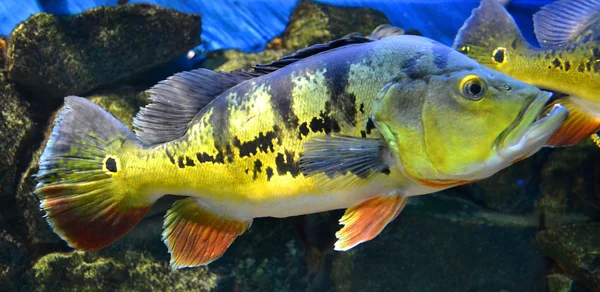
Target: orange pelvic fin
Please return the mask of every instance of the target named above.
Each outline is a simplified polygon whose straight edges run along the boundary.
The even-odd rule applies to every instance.
[[[338,240],[335,244],[335,250],[342,251],[348,250],[361,243],[371,240],[381,232],[388,223],[395,219],[407,203],[408,198],[403,196],[395,196],[391,197],[377,197],[366,201],[356,206],[347,209],[344,215],[340,220],[340,224],[345,226],[335,234]]]
[[[171,255],[171,267],[175,269],[205,265],[219,258],[239,235],[243,234],[247,230],[251,224],[252,220],[241,221],[216,214],[203,208],[194,198],[188,197],[188,198],[177,201],[165,216],[164,229],[162,237]]]
[[[586,111],[586,109],[572,102],[572,97],[569,97],[557,100],[547,106],[546,111],[548,111],[557,103],[569,108],[569,117],[553,135],[546,144],[546,146],[556,147],[574,145],[592,135],[600,129],[600,118],[595,117]]]

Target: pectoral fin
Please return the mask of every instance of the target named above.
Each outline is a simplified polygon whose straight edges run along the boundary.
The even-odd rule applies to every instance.
[[[407,203],[408,198],[400,195],[389,197],[377,197],[366,201],[356,206],[347,209],[344,215],[340,220],[340,224],[345,226],[335,234],[338,240],[335,244],[335,250],[342,251],[348,250],[361,243],[372,239],[380,233],[386,225],[397,217]]]
[[[202,206],[193,198],[190,197],[182,200],[177,201],[165,216],[164,229],[162,237],[171,255],[171,265],[173,269],[205,265],[219,258],[237,237],[245,232],[251,224],[252,220],[248,220],[242,221],[213,213]]]
[[[546,146],[551,146],[556,147],[572,145],[576,144],[597,132],[600,128],[600,119],[591,114],[586,108],[573,101],[576,97],[570,97],[559,99],[547,106],[547,110],[551,109],[557,102],[569,109],[569,117],[553,135],[546,144]]]

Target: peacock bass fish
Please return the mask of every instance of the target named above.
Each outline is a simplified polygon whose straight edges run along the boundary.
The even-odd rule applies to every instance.
[[[482,0],[479,7],[473,10],[472,14],[459,31],[455,39],[453,47],[487,67],[539,87],[567,94],[569,96],[553,101],[549,108],[558,103],[568,108],[570,112],[569,118],[548,142],[548,146],[563,146],[576,144],[590,135],[600,147],[595,133],[600,129],[600,1],[592,0],[559,0],[545,6],[533,16],[535,34],[541,48],[532,47],[523,37],[514,20],[501,4],[494,0]]]
[[[335,250],[347,250],[374,237],[401,212],[409,196],[425,194],[486,178],[515,162],[538,151],[568,116],[568,110],[558,105],[542,118],[537,119],[552,94],[486,68],[455,50],[427,38],[405,35],[395,35],[380,38],[353,36],[306,48],[272,63],[255,67],[253,71],[224,73],[201,69],[176,74],[148,90],[152,103],[142,109],[134,119],[135,136],[120,122],[98,106],[81,97],[66,97],[42,156],[35,193],[42,197],[41,206],[55,232],[76,249],[95,250],[111,244],[134,227],[157,199],[166,194],[188,196],[174,203],[165,216],[162,237],[169,250],[173,269],[207,264],[221,256],[232,242],[259,217],[285,217],[344,208],[348,208],[340,221],[343,226],[336,234]]]

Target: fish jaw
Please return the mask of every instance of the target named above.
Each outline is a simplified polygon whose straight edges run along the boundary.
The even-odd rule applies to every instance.
[[[526,106],[515,121],[499,139],[496,144],[497,152],[499,157],[505,160],[514,162],[526,158],[541,149],[554,133],[569,116],[569,112],[567,108],[557,103],[545,116],[538,119],[551,95],[550,93],[542,91],[528,106]]]

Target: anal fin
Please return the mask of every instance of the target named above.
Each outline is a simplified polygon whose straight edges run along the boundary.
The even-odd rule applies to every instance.
[[[342,251],[346,251],[363,242],[369,241],[375,237],[383,230],[386,225],[397,217],[407,203],[408,198],[399,195],[390,197],[379,197],[373,198],[353,207],[347,209],[344,215],[340,220],[340,224],[345,226],[335,234],[338,240],[335,244],[335,250]]]
[[[553,135],[545,145],[556,147],[574,145],[592,135],[600,129],[600,119],[591,114],[589,110],[575,102],[573,102],[574,97],[570,96],[570,97],[559,99],[548,105],[546,109],[549,110],[557,103],[561,104],[569,109],[569,117]]]
[[[236,238],[247,230],[251,224],[252,220],[243,221],[216,214],[202,207],[194,198],[188,197],[188,198],[177,201],[167,213],[165,217],[163,234],[162,237],[171,255],[171,267],[175,269],[205,265],[219,258],[227,249]]]

